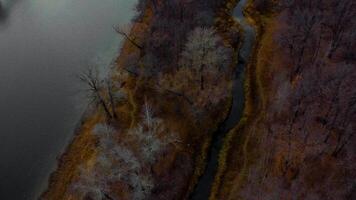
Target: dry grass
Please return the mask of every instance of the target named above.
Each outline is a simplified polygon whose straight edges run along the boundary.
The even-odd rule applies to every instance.
[[[210,113],[205,116],[203,121],[197,126],[194,122],[194,115],[192,115],[190,106],[180,98],[158,93],[158,92],[147,87],[147,80],[142,80],[136,77],[130,76],[125,81],[124,89],[128,95],[127,101],[118,106],[117,111],[120,117],[118,125],[123,132],[128,129],[134,127],[141,118],[141,105],[143,105],[145,96],[150,97],[149,101],[153,106],[160,118],[163,118],[167,127],[178,134],[182,142],[178,147],[172,148],[168,154],[160,159],[158,163],[153,167],[154,172],[158,175],[166,173],[174,166],[176,157],[183,154],[192,158],[194,169],[190,173],[185,183],[177,183],[185,186],[181,194],[183,198],[187,197],[194,187],[199,177],[203,173],[205,165],[207,153],[210,146],[212,133],[217,129],[219,124],[226,116],[231,103],[230,98],[228,101],[222,102]],[[87,119],[83,123],[65,152],[59,161],[58,169],[52,174],[47,191],[42,195],[42,199],[55,200],[73,200],[77,198],[70,196],[68,189],[78,176],[78,166],[85,164],[89,167],[91,161],[95,158],[96,146],[96,141],[94,137],[91,133],[92,128],[97,124],[105,120],[98,110]],[[122,68],[130,54],[139,54],[138,49],[127,40],[123,45],[119,56],[116,61],[118,69]],[[137,35],[148,30],[152,19],[152,10],[147,8],[142,21],[134,24],[130,34]],[[227,21],[220,21],[225,26],[219,26],[218,30],[226,39],[226,43],[230,43],[222,27],[233,27],[238,28],[230,16]],[[123,196],[127,196],[127,194],[119,189]],[[233,8],[230,4],[227,9]]]
[[[93,114],[90,118],[86,119],[74,138],[72,143],[68,146],[65,152],[61,157],[59,161],[58,169],[51,176],[49,186],[47,191],[42,195],[41,199],[55,200],[64,199],[71,199],[68,195],[67,191],[69,187],[72,182],[78,175],[78,166],[83,163],[88,163],[94,156],[96,151],[95,148],[95,139],[91,133],[92,128],[99,122],[103,121],[103,117],[98,114]]]
[[[78,176],[78,167],[86,162],[89,166],[91,160],[95,159],[96,146],[96,142],[94,137],[91,133],[92,128],[97,124],[105,121],[104,117],[97,109],[89,118],[85,119],[80,128],[75,134],[75,136],[59,160],[57,170],[50,177],[48,189],[42,194],[41,199],[56,200],[70,200],[75,198],[70,196],[67,191],[73,182]],[[136,105],[133,99],[129,98],[129,99],[128,103],[118,106],[117,110],[120,115],[120,124],[133,126],[135,123],[136,114],[137,110]],[[138,49],[132,45],[132,44],[126,41],[123,46],[117,61],[118,66],[120,66],[121,61],[124,61],[126,56]],[[139,32],[145,30],[150,22],[151,11],[147,9],[143,22],[135,24],[132,29],[132,34],[137,34],[134,32]],[[131,88],[135,85],[133,80],[129,78],[126,82],[127,82],[125,90],[129,92],[129,97],[131,96]],[[130,118],[124,117],[126,116],[130,116]],[[128,128],[124,126],[121,128]]]
[[[248,173],[248,168],[258,157],[258,153],[255,147],[259,140],[257,123],[264,117],[264,110],[268,94],[268,85],[270,77],[268,72],[270,59],[273,54],[272,50],[274,45],[272,36],[274,28],[273,21],[273,15],[261,15],[253,11],[252,2],[250,0],[245,10],[246,20],[255,27],[257,31],[256,39],[252,57],[246,70],[245,89],[245,103],[243,116],[238,125],[228,133],[224,141],[223,148],[219,156],[219,166],[211,193],[210,200],[221,199],[238,199],[238,191],[246,178]]]

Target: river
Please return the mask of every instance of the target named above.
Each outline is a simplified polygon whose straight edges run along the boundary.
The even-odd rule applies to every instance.
[[[231,129],[237,125],[241,118],[243,113],[244,103],[244,74],[246,65],[251,55],[255,39],[255,32],[254,28],[247,23],[245,19],[243,14],[243,10],[248,0],[240,0],[233,11],[233,15],[239,23],[244,31],[242,45],[239,51],[239,62],[236,67],[235,77],[233,81],[232,96],[232,105],[228,116],[215,133],[213,134],[212,143],[208,153],[207,162],[205,170],[203,174],[200,178],[193,192],[190,197],[191,200],[208,200],[213,182],[217,171],[218,165],[218,160],[220,151],[223,145],[223,141],[226,135]]]
[[[111,25],[128,23],[134,14],[133,9],[136,0],[0,0],[0,123],[1,127],[0,136],[0,200],[32,200],[37,198],[47,185],[49,175],[55,168],[57,162],[56,158],[61,154],[72,138],[74,129],[86,105],[81,88],[75,75],[79,73],[88,65],[108,66],[118,53],[121,40],[113,30]]]

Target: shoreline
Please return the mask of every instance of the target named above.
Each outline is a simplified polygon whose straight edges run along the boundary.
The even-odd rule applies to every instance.
[[[84,111],[83,116],[74,131],[73,137],[65,148],[58,160],[57,166],[51,174],[48,182],[48,186],[40,196],[40,199],[64,199],[65,194],[72,180],[78,176],[77,169],[78,163],[81,163],[89,161],[95,156],[96,151],[90,147],[95,147],[96,143],[95,138],[90,133],[91,128],[96,122],[104,120],[103,117],[98,113],[96,109],[92,108],[92,111]],[[214,130],[209,130],[209,134],[204,138],[204,142],[200,142],[202,152],[197,155],[194,169],[191,177],[189,183],[186,183],[188,188],[183,196],[188,196],[195,185],[196,182],[206,163],[206,156],[213,136],[212,132],[216,132],[215,128]],[[219,26],[224,27],[232,25],[225,25],[231,23],[230,19],[232,15],[227,19],[220,21],[220,15],[226,14],[223,9],[232,9],[235,7],[228,7],[234,4],[230,2],[236,2],[236,0],[229,0],[224,3],[225,7],[218,9],[216,16],[215,26],[220,34],[223,35],[224,39],[231,39],[224,35],[224,30],[219,29]],[[121,68],[128,55],[133,51],[137,51],[128,40],[124,40],[121,48],[116,59],[116,67]],[[151,22],[152,13],[151,9],[147,8],[143,16],[143,20],[134,23],[130,32],[130,35],[135,35],[138,31],[145,30]],[[230,107],[231,101],[229,101],[224,103],[226,109],[220,112],[219,116],[223,116],[227,115],[227,111]],[[130,85],[134,81],[131,77],[127,81],[129,86],[125,86],[125,89],[130,93],[134,92]],[[136,111],[134,110],[131,117],[135,118]],[[233,26],[240,30],[240,29],[234,21]],[[216,123],[216,129],[218,129],[220,123]],[[234,58],[237,61],[236,55]]]
[[[231,198],[227,195],[231,192],[237,192],[236,190],[239,186],[244,179],[245,173],[241,172],[247,168],[251,161],[246,158],[250,150],[251,141],[250,141],[248,128],[252,126],[262,118],[266,101],[265,93],[261,79],[263,79],[260,72],[263,71],[262,66],[256,62],[258,62],[258,55],[263,41],[269,25],[273,24],[273,12],[262,16],[255,11],[253,7],[253,0],[248,0],[248,1],[243,12],[247,21],[255,30],[255,43],[253,46],[252,52],[249,63],[246,68],[246,74],[244,87],[245,93],[245,103],[243,115],[240,123],[227,134],[223,149],[219,156],[219,168],[214,183],[212,192],[209,200],[216,200],[222,198]],[[231,167],[228,163],[229,158],[234,155],[237,155],[237,153],[242,154],[243,160],[238,159],[233,161],[237,167],[229,168]],[[238,173],[238,182],[235,178]],[[242,169],[237,170],[239,167]]]
[[[71,137],[68,142],[58,155],[56,158],[56,164],[49,175],[49,176],[46,183],[45,182],[45,187],[41,189],[39,194],[36,199],[40,199],[44,198],[44,197],[50,188],[51,183],[55,182],[57,179],[56,175],[57,176],[58,176],[56,172],[63,166],[67,155],[70,150],[71,146],[75,143],[76,138],[81,134],[83,124],[93,115],[97,112],[95,108],[92,106],[88,105],[84,110],[81,115],[80,118],[76,124],[72,134]]]
[[[84,148],[87,146],[95,147],[96,143],[95,138],[90,133],[93,124],[99,121],[103,121],[104,119],[95,107],[88,105],[76,125],[71,139],[69,139],[69,142],[59,154],[56,166],[49,176],[45,189],[39,194],[39,199],[43,200],[62,199],[70,184],[69,184],[74,177],[78,175],[77,170],[78,163],[83,163],[80,161],[88,161],[93,158],[95,151],[91,150],[91,148]],[[130,51],[131,44],[127,40],[123,40],[122,44],[117,56],[113,59],[116,60],[116,67],[120,67],[120,61],[124,60],[126,51]],[[137,29],[141,29],[141,26],[145,26],[147,24],[136,22],[132,27],[130,34],[134,34]],[[149,9],[146,9],[146,12],[143,18],[151,16]]]
[[[248,0],[245,4],[242,10],[246,22],[250,26],[254,28],[254,40],[250,54],[245,67],[244,72],[245,73],[243,86],[244,90],[244,106],[242,114],[238,123],[233,127],[229,131],[226,135],[223,141],[223,144],[218,156],[218,166],[213,183],[212,184],[211,191],[209,196],[209,200],[214,200],[219,199],[218,195],[221,189],[223,182],[224,176],[228,166],[228,156],[232,155],[230,152],[232,148],[231,143],[235,137],[238,137],[238,134],[242,132],[249,122],[249,120],[254,119],[252,114],[254,110],[258,110],[258,107],[255,106],[254,97],[251,96],[252,92],[256,88],[251,88],[252,82],[255,82],[253,66],[255,66],[256,55],[259,43],[260,30],[250,15],[245,12],[253,1]],[[235,19],[239,25],[239,22]]]

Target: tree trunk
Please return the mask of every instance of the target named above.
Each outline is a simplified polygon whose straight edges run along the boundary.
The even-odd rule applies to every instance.
[[[204,90],[204,77],[203,72],[204,68],[204,65],[205,64],[201,65],[200,72],[201,77],[200,78],[200,89],[203,90]]]
[[[153,7],[153,8],[156,14],[157,9],[157,5],[156,0],[151,0]]]
[[[103,192],[104,196],[103,200],[113,200],[115,199],[111,197],[108,193],[104,192],[104,194]]]
[[[113,96],[113,95],[111,90],[113,89],[108,88],[108,92],[110,100],[111,107],[112,113],[114,119],[117,119],[116,108],[115,104],[115,100]]]
[[[110,118],[111,120],[112,116],[109,109],[108,108],[104,100],[100,97],[99,96],[100,100],[99,100],[101,105],[103,108],[105,112],[107,117],[108,117],[109,120]]]

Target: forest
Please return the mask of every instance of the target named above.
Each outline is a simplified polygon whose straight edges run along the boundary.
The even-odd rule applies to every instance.
[[[99,66],[89,67],[77,76],[85,89],[90,108],[67,151],[60,157],[58,169],[51,176],[49,187],[40,198],[49,200],[62,199],[112,200],[121,199],[144,200],[193,199],[270,200],[287,199],[356,199],[356,130],[356,78],[355,57],[356,3],[351,0],[253,0],[246,1],[225,0],[139,0],[135,8],[136,14],[130,24],[117,24],[112,27],[118,36],[125,39],[119,55],[107,75],[102,73]],[[237,102],[233,93],[238,74],[243,72],[242,84],[244,96],[244,102]],[[223,132],[221,144],[214,139],[223,125],[233,116],[238,122]],[[200,183],[210,165],[214,168],[211,182]],[[236,118],[233,103],[240,103],[243,107],[242,117]],[[251,53],[246,57],[240,56],[247,53],[244,44],[251,44]],[[198,190],[198,184],[208,184],[207,191]],[[243,5],[241,18],[233,13]],[[197,198],[195,194],[205,192],[206,198]],[[248,32],[246,27],[251,27],[255,32]],[[217,157],[211,156],[217,148]],[[255,39],[248,43],[247,36]]]

